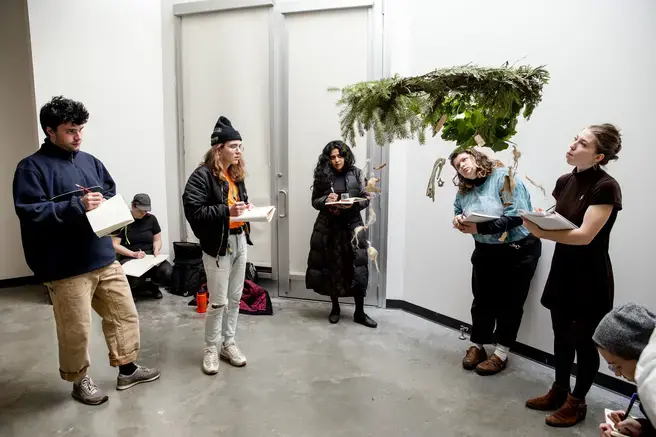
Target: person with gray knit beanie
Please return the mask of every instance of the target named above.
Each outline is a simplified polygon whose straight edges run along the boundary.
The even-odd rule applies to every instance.
[[[636,366],[643,351],[647,346],[656,326],[656,315],[642,305],[630,303],[612,309],[601,321],[593,336],[593,340],[596,344],[600,353],[607,362],[609,369],[618,376],[622,376],[630,381],[635,381]],[[623,411],[614,411],[609,416],[615,428],[606,423],[600,424],[601,437],[612,436],[612,431],[617,431],[622,434],[634,437],[650,437],[656,435],[656,431],[648,418],[635,419],[631,417],[626,418]],[[640,408],[644,415],[644,410],[641,402]],[[643,394],[638,386],[638,395]]]
[[[598,346],[619,357],[629,360],[638,360],[643,350],[647,345],[656,325],[656,315],[643,306],[633,303],[629,303],[615,308],[604,317],[598,326],[593,336],[593,340]]]

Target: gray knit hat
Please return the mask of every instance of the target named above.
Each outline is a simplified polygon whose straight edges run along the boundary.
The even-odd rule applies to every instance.
[[[615,308],[602,319],[593,336],[594,342],[614,355],[627,359],[637,360],[648,343],[651,335],[656,325],[656,316],[645,307],[634,303],[629,303]]]

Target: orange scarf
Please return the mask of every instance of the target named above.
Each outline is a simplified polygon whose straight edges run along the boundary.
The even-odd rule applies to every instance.
[[[230,207],[240,201],[238,189],[236,185],[233,181],[228,173],[226,171],[226,179],[229,185],[228,196],[228,206]],[[230,221],[230,228],[233,229],[239,228],[245,224],[244,222],[234,222]]]

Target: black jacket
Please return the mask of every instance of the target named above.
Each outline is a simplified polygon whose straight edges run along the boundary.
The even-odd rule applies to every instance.
[[[228,197],[229,185],[227,181],[221,181],[213,175],[211,170],[203,164],[191,174],[186,184],[182,199],[185,216],[190,225],[195,236],[199,239],[202,250],[207,254],[213,257],[220,256],[225,256],[227,249],[227,243],[229,232],[230,215],[228,204]],[[245,185],[242,181],[236,183],[241,201],[248,203],[248,197]],[[252,245],[250,238],[250,225],[246,222],[245,229],[248,244]]]
[[[320,294],[328,295],[332,292],[329,288],[334,279],[329,268],[328,254],[329,246],[328,241],[331,237],[331,228],[338,226],[345,226],[352,235],[356,227],[364,225],[361,214],[362,210],[368,207],[369,201],[355,203],[351,208],[340,210],[339,216],[335,215],[325,204],[327,198],[331,191],[331,185],[321,186],[314,185],[312,196],[312,206],[319,211],[311,236],[306,275],[306,288],[311,289]],[[364,295],[368,286],[369,276],[367,246],[368,232],[364,231],[358,235],[358,246],[353,248],[353,279],[351,284],[345,284],[353,295]],[[350,197],[365,197],[361,170],[353,166],[345,175],[346,187]]]
[[[77,185],[102,193],[107,200],[116,194],[115,183],[102,162],[86,152],[68,152],[46,140],[38,151],[20,161],[15,172],[13,183],[14,206],[20,222],[23,249],[27,263],[38,279],[44,282],[62,279],[86,273],[108,265],[115,261],[116,257],[110,236],[97,238],[86,217],[86,210],[81,200],[84,193]]]

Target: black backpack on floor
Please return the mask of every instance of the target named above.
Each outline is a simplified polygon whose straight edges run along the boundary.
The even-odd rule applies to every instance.
[[[173,242],[174,252],[174,264],[171,278],[170,293],[182,296],[195,296],[196,293],[206,281],[206,275],[202,260],[202,250],[199,244],[187,242]]]

